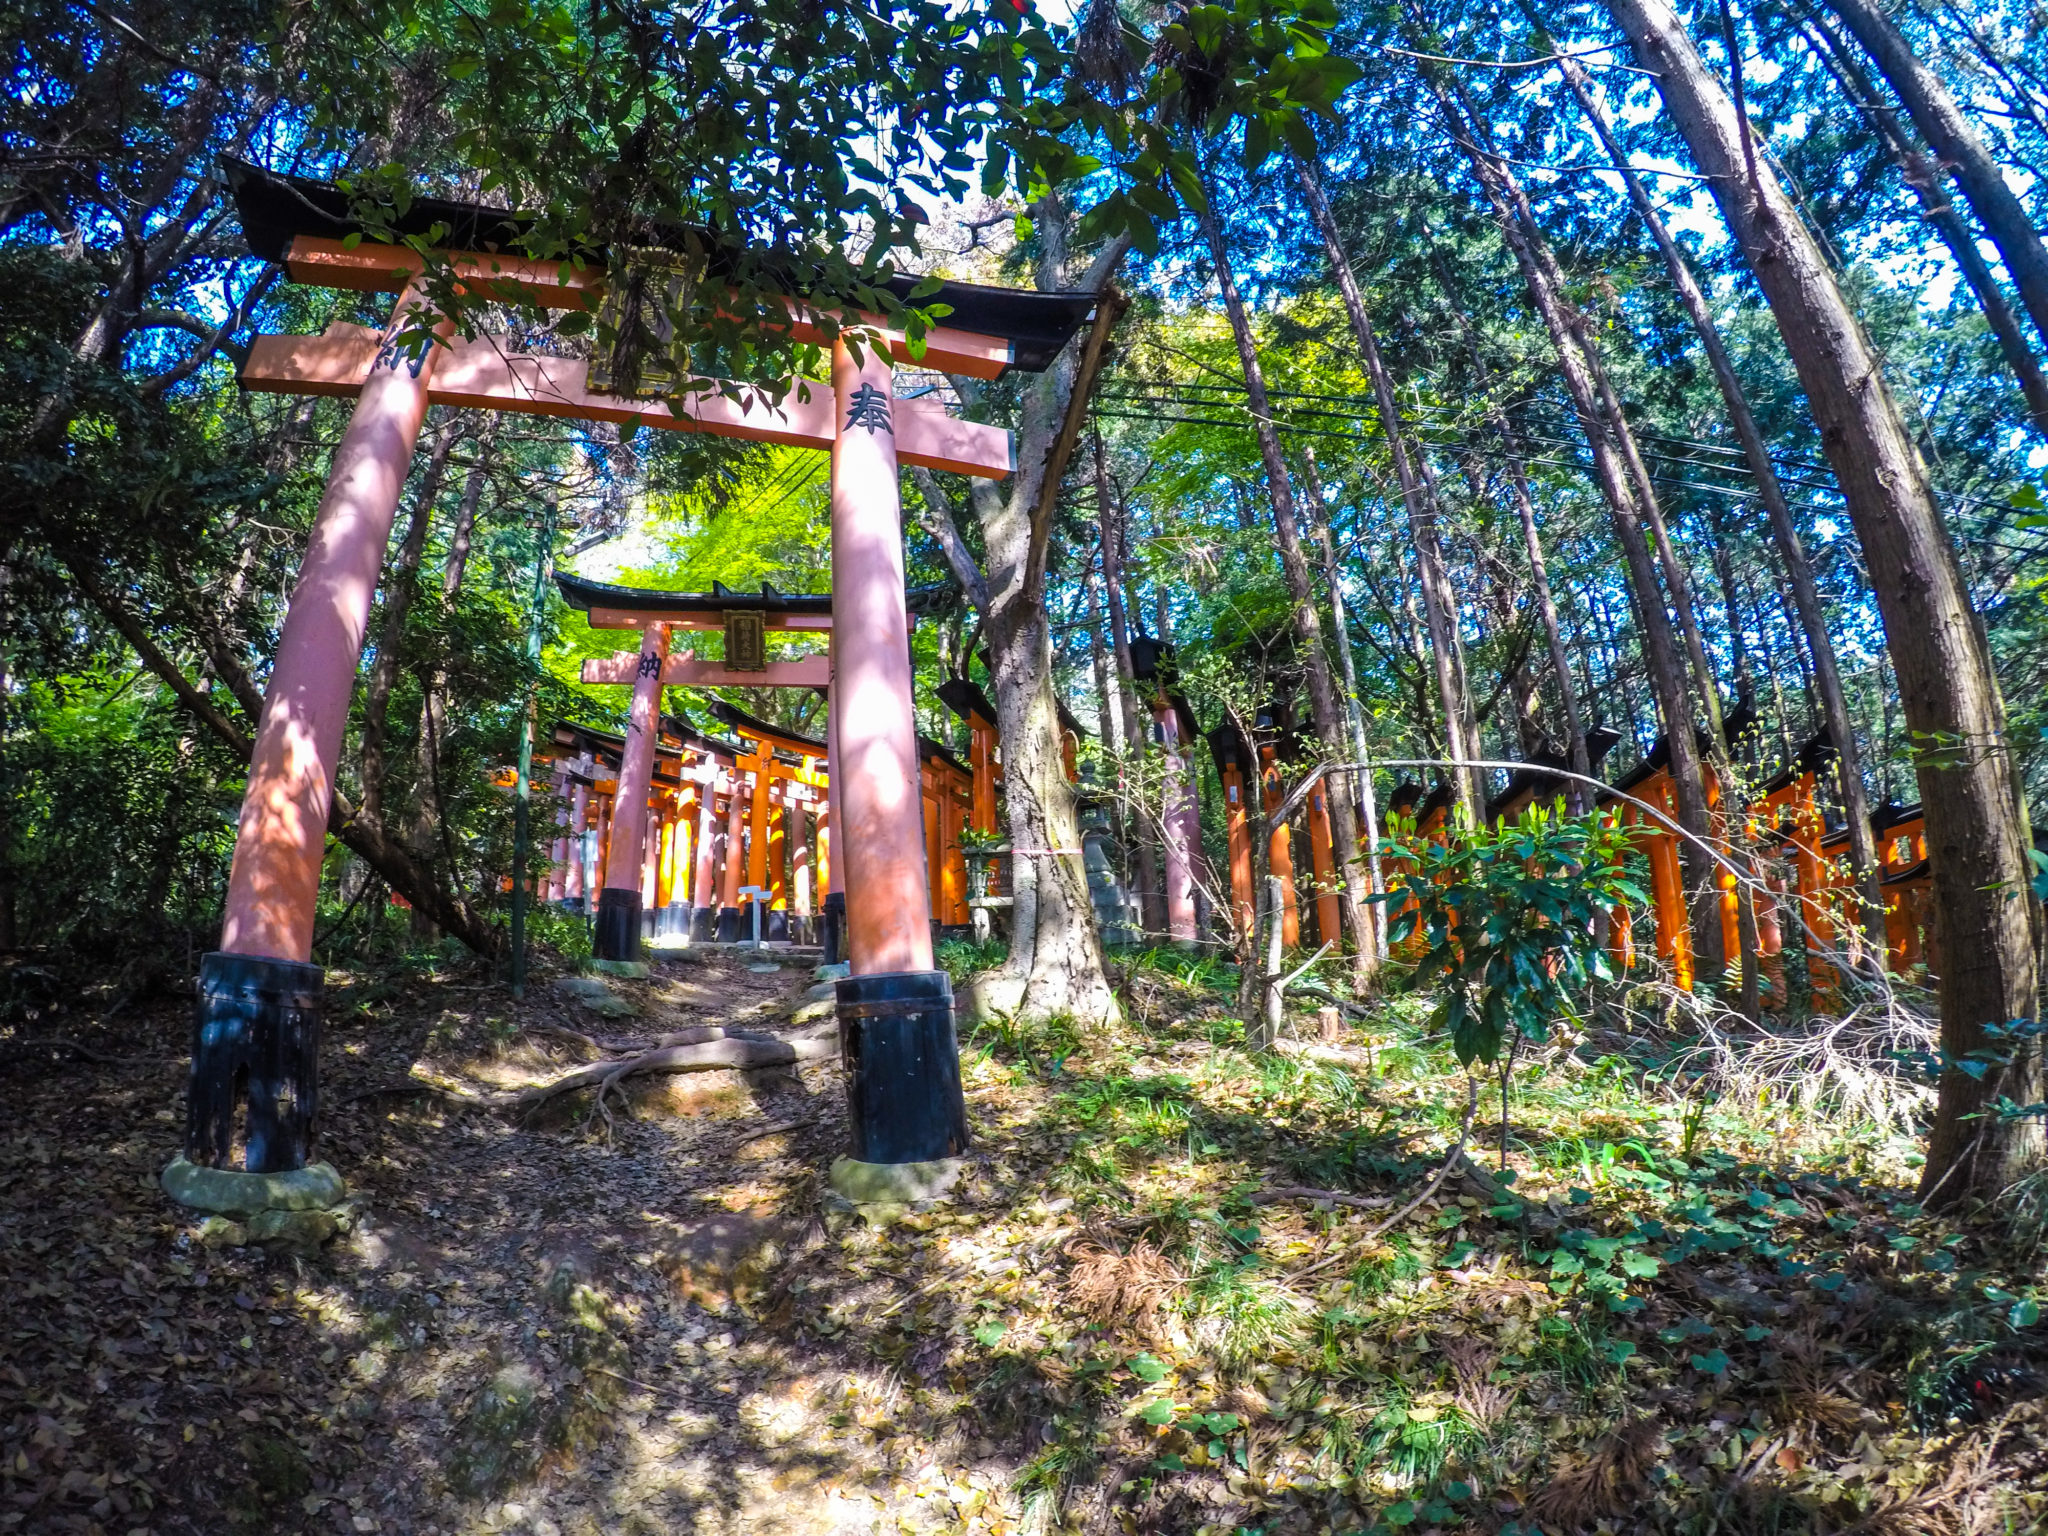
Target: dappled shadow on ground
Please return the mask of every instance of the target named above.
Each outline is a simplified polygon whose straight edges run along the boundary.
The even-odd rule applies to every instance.
[[[1315,1062],[1244,1054],[1214,992],[1141,974],[1130,982],[1144,1027],[1090,1040],[1056,1028],[991,1028],[970,1039],[964,1070],[978,1141],[954,1200],[879,1231],[824,1209],[823,1170],[845,1141],[834,1073],[752,1082],[727,1074],[641,1085],[607,1132],[583,1094],[521,1122],[398,1091],[417,1059],[503,1081],[575,1061],[578,1037],[787,1016],[804,973],[757,974],[730,956],[619,987],[641,1015],[602,1021],[544,991],[518,1006],[470,977],[338,988],[330,1014],[327,1144],[363,1206],[356,1231],[311,1261],[205,1246],[153,1185],[178,1136],[183,1018],[174,1008],[89,1038],[98,1054],[163,1052],[143,1061],[15,1058],[0,1143],[9,1348],[0,1364],[0,1530],[688,1532],[1422,1530],[1968,1530],[1981,1516],[2028,1520],[2044,1476],[2027,1352],[1988,1326],[1958,1284],[1984,1245],[1947,1245],[1885,1190],[1703,1151],[1675,1160],[1669,1112],[1611,1072],[1570,1100],[1518,1103],[1509,1136],[1516,1192],[1454,1179],[1392,1231],[1374,1233],[1437,1164],[1465,1102],[1459,1080],[1394,1017]]]

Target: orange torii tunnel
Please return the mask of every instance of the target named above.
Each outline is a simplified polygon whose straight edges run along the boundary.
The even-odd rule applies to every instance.
[[[1015,467],[1009,432],[949,416],[941,404],[895,400],[895,362],[987,380],[1048,367],[1097,307],[1095,293],[1034,293],[946,282],[928,297],[951,321],[913,338],[878,314],[843,316],[867,335],[858,356],[836,320],[824,325],[795,258],[776,327],[830,349],[830,380],[725,380],[720,388],[625,398],[591,386],[590,360],[524,348],[506,334],[457,338],[458,317],[438,310],[421,248],[430,246],[466,303],[511,302],[557,310],[631,309],[638,284],[613,285],[615,253],[594,248],[544,260],[522,254],[529,226],[508,210],[423,197],[406,200],[392,218],[403,245],[360,223],[345,188],[232,160],[225,170],[248,248],[302,284],[397,296],[381,329],[339,324],[320,336],[255,337],[238,375],[245,389],[353,400],[282,625],[245,788],[218,950],[201,959],[184,1155],[198,1166],[228,1167],[240,1138],[244,1171],[271,1174],[305,1166],[317,1124],[322,970],[311,958],[329,816],[373,595],[426,412],[434,404],[717,434],[807,447],[830,454],[833,587],[830,608],[835,823],[845,867],[847,979],[839,984],[853,1158],[894,1164],[955,1155],[968,1141],[947,975],[933,965],[905,589],[900,466],[906,463],[1001,479]],[[669,625],[644,623],[630,679],[633,695],[597,904],[601,928],[636,939],[646,882],[627,867],[643,848]],[[708,253],[713,284],[741,253],[714,231],[655,231],[647,246]],[[898,273],[884,283],[905,297],[919,278]]]

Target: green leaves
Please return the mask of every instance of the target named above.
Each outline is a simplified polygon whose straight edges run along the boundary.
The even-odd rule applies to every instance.
[[[1553,1018],[1570,1008],[1566,989],[1585,984],[1601,959],[1592,937],[1596,916],[1627,906],[1637,895],[1630,867],[1639,860],[1626,835],[1595,817],[1568,819],[1533,807],[1514,823],[1496,828],[1452,827],[1443,840],[1395,837],[1385,853],[1406,870],[1385,899],[1395,905],[1397,938],[1421,932],[1429,944],[1417,966],[1417,983],[1442,988],[1435,1023],[1449,1034],[1461,1063],[1496,1062],[1511,1037],[1538,1042],[1548,1038]]]
[[[1129,1360],[1128,1367],[1132,1373],[1147,1384],[1156,1384],[1168,1374],[1169,1366],[1148,1353],[1142,1353]]]

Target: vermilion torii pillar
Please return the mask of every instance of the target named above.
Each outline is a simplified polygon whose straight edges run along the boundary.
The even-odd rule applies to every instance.
[[[655,623],[644,629],[609,836],[605,886],[599,895],[593,947],[595,958],[614,961],[633,960],[640,953],[643,849],[646,839],[647,799],[652,779],[662,686],[662,667],[667,658],[669,633],[667,625]]]
[[[396,303],[339,447],[282,628],[247,780],[224,912],[221,948],[201,960],[185,1150],[192,1162],[220,1166],[230,1158],[238,1083],[246,1094],[245,1169],[256,1174],[303,1167],[310,1150],[316,1114],[322,969],[311,963],[315,911],[334,780],[370,609],[398,502],[425,414],[439,347],[412,358],[397,345],[400,334],[426,327],[445,340],[454,324],[425,313],[409,286]]]

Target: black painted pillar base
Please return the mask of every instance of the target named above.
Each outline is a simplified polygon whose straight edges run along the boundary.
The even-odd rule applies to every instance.
[[[819,940],[822,950],[821,961],[828,965],[841,963],[844,959],[845,897],[843,892],[831,892],[824,897]]]
[[[921,1162],[960,1156],[969,1143],[948,973],[937,970],[876,974],[846,978],[836,984],[837,1013],[848,1098],[852,1159],[881,1165]]]
[[[586,900],[583,896],[563,897],[559,904],[563,911],[583,916],[587,910]]]
[[[790,916],[786,909],[780,910],[771,907],[763,915],[763,940],[773,942],[787,942],[790,938]]]
[[[716,940],[723,943],[734,943],[747,936],[742,929],[742,909],[738,907],[725,907],[718,910]]]
[[[318,1069],[324,972],[319,965],[214,951],[202,956],[193,1031],[185,1151],[190,1162],[213,1167],[228,1166],[238,1105],[246,1103],[244,1169],[252,1173],[277,1173],[305,1167],[312,1151],[318,1104]]]
[[[791,914],[789,918],[789,936],[792,943],[801,946],[809,946],[816,943],[816,920],[812,916],[800,914]]]
[[[709,906],[698,906],[691,909],[689,935],[694,942],[714,942],[717,925],[717,909]]]
[[[640,959],[642,902],[639,891],[606,888],[600,893],[593,944],[593,955],[597,960],[630,961]]]

